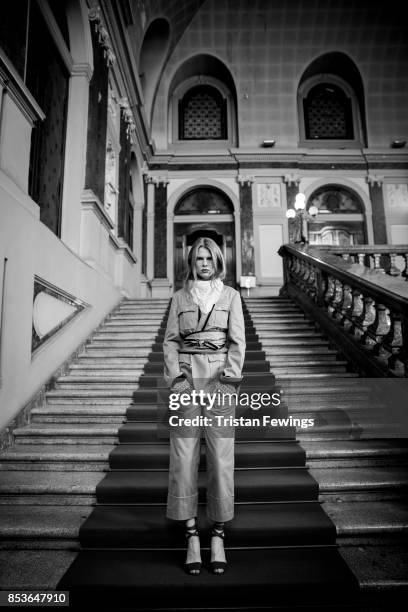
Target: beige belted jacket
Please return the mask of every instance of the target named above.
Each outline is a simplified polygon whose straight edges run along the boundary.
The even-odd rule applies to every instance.
[[[209,360],[223,358],[226,352],[225,368],[219,379],[223,382],[239,383],[242,379],[242,371],[245,355],[245,328],[240,294],[235,289],[224,285],[219,299],[215,304],[205,326],[205,330],[195,334],[196,330],[200,330],[207,315],[203,313],[199,318],[199,309],[189,292],[184,289],[179,290],[174,294],[171,305],[163,344],[164,360],[164,378],[167,385],[171,386],[174,379],[182,374],[180,367],[180,360],[194,359],[194,354],[207,354]],[[201,339],[193,344],[189,338],[197,338]]]

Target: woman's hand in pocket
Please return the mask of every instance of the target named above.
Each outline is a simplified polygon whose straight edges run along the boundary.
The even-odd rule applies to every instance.
[[[192,390],[191,385],[188,380],[184,377],[181,377],[176,379],[173,383],[171,387],[171,392],[180,394],[182,393],[189,392]]]

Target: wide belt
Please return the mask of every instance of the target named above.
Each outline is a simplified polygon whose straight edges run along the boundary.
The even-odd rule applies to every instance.
[[[217,352],[224,353],[228,350],[226,346],[227,338],[226,333],[217,331],[212,332],[208,331],[203,331],[201,332],[195,332],[185,336],[179,349],[179,353],[212,353]]]

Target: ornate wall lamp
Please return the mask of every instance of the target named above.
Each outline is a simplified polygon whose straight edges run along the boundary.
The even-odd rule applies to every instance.
[[[286,217],[292,222],[292,231],[290,234],[292,238],[292,242],[305,244],[308,243],[308,221],[314,219],[318,213],[318,208],[315,206],[311,206],[307,212],[306,207],[306,196],[302,193],[299,192],[296,196],[295,201],[295,209],[291,208],[286,211]]]

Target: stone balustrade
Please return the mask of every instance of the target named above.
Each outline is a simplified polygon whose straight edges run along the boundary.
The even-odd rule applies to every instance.
[[[339,256],[333,248],[291,245],[283,245],[279,251],[284,263],[284,285],[280,294],[288,294],[315,320],[361,375],[377,377],[408,377],[408,286],[403,277],[396,277],[385,274],[377,268],[371,269],[360,263],[355,263],[352,257]],[[369,255],[381,254],[381,249],[371,245],[368,250]],[[361,247],[347,247],[347,255],[349,248],[356,248],[356,256],[360,253],[367,254]]]
[[[345,261],[357,263],[364,265],[369,268],[383,272],[391,276],[400,277],[406,281],[408,278],[408,245],[357,245],[355,246],[328,246],[320,247],[338,256],[342,257]]]

